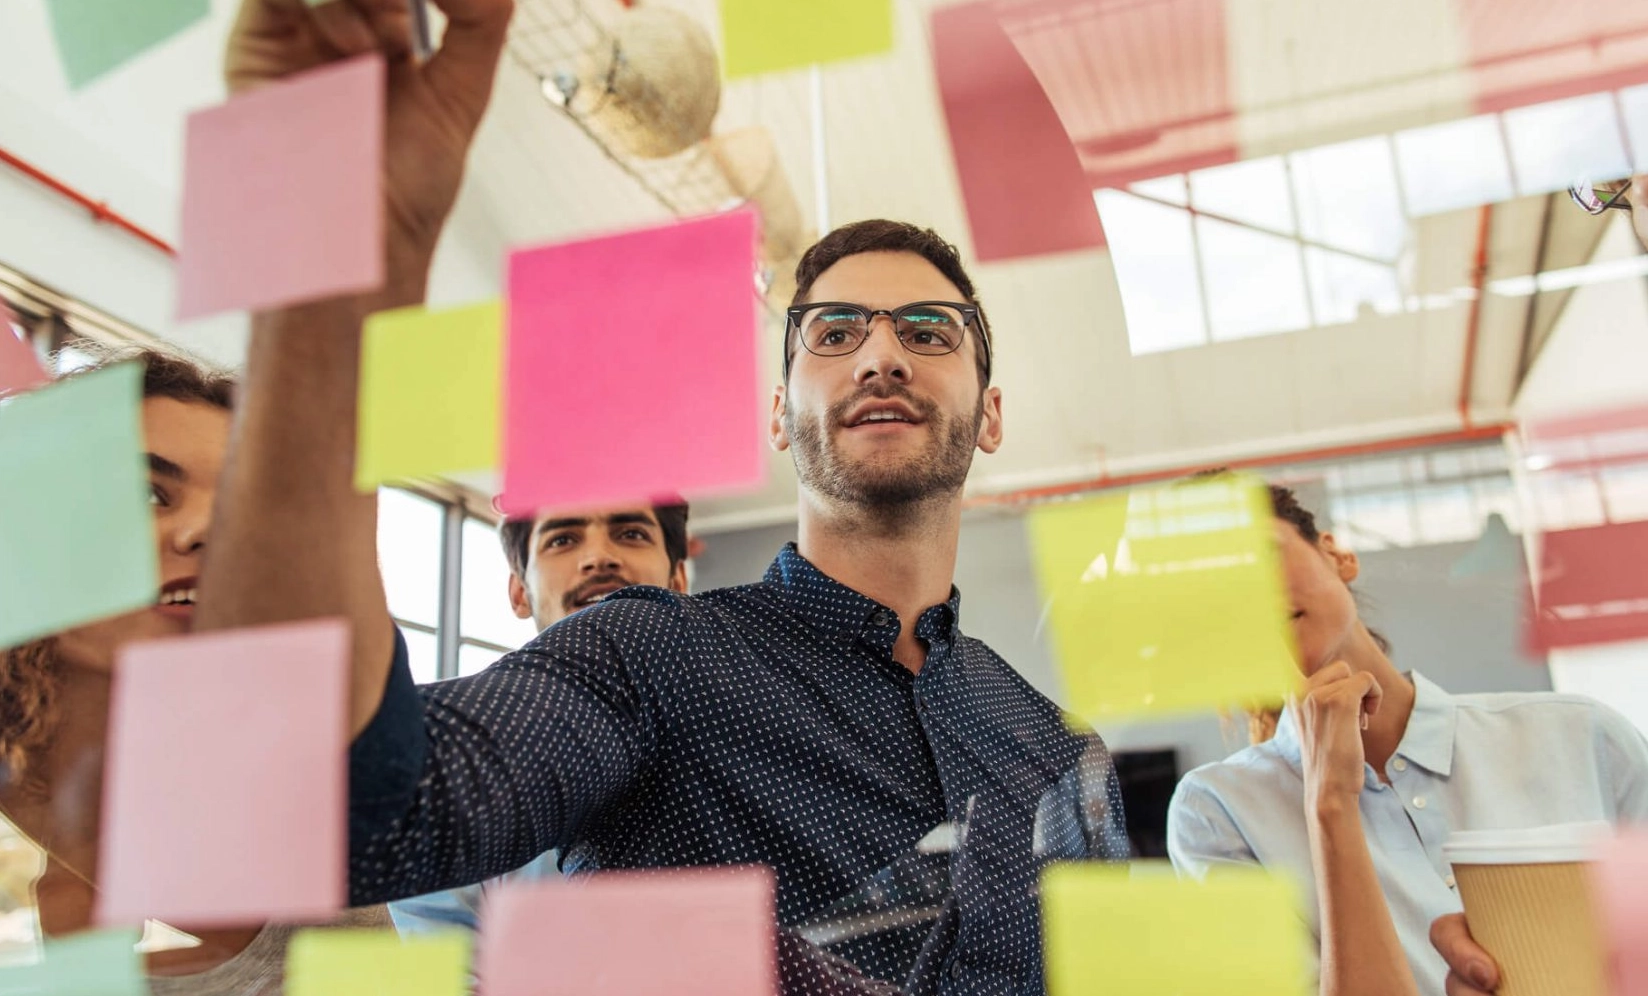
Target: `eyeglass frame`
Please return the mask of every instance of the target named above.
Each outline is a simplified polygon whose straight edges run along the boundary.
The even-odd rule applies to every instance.
[[[919,353],[912,349],[898,333],[898,317],[909,309],[925,306],[941,306],[954,308],[962,313],[964,334],[970,328],[977,336],[983,351],[985,380],[988,384],[992,374],[993,358],[980,307],[975,304],[942,300],[923,300],[904,304],[894,309],[871,309],[853,302],[833,301],[813,302],[789,307],[786,311],[783,376],[786,383],[794,361],[788,347],[788,336],[791,329],[795,330],[798,342],[807,352],[822,358],[836,358],[853,355],[870,339],[875,317],[879,315],[887,316],[893,324],[893,333],[900,346],[913,355],[924,356],[942,356],[955,354],[961,350],[961,342],[945,353]],[[866,316],[867,333],[859,344],[846,352],[834,354],[820,354],[807,347],[800,323],[807,312],[826,307],[838,307],[852,309]]]
[[[1601,217],[1610,207],[1629,211],[1633,208],[1627,196],[1633,187],[1633,178],[1626,178],[1620,189],[1616,191],[1594,211],[1583,201],[1579,192],[1579,183],[1571,184],[1568,188],[1569,197],[1584,211],[1592,217]],[[1583,180],[1592,190],[1594,195],[1595,185]]]

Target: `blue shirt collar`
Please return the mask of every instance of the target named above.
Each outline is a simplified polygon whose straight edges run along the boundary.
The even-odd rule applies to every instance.
[[[1405,731],[1396,751],[1396,756],[1401,756],[1435,774],[1446,777],[1450,776],[1457,723],[1457,706],[1453,697],[1415,670],[1407,673],[1415,688],[1415,703]],[[1302,763],[1297,724],[1293,708],[1289,706],[1283,710],[1275,734],[1270,743],[1297,768]]]
[[[781,590],[790,606],[818,630],[868,639],[877,644],[885,642],[889,651],[900,625],[893,610],[831,578],[800,554],[795,542],[785,544],[766,572],[764,582]],[[925,609],[917,621],[916,635],[930,644],[954,640],[959,621],[960,592],[952,585],[948,601]]]

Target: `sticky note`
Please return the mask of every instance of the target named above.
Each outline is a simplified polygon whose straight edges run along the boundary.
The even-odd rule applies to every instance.
[[[32,389],[49,383],[51,379],[42,367],[28,343],[13,331],[14,316],[4,303],[0,301],[0,396]]]
[[[1046,983],[1049,996],[1071,996],[1101,992],[1113,996],[1156,996],[1167,993],[1219,993],[1223,996],[1306,996],[1311,942],[1298,909],[1299,895],[1296,886],[1256,869],[1221,872],[1200,883],[1157,874],[1130,874],[1126,866],[1082,863],[1050,866],[1042,875],[1041,888]]]
[[[45,940],[41,960],[33,964],[0,969],[0,993],[34,996],[148,996],[149,988],[143,976],[142,963],[136,949],[138,931],[129,929],[85,931]]]
[[[209,0],[48,0],[47,5],[58,50],[70,85],[79,88],[204,19],[209,12]]]
[[[384,62],[375,54],[328,66],[231,98],[227,103],[191,114],[186,125],[183,207],[178,265],[178,317],[184,320],[230,310],[266,308],[376,289],[384,283],[382,192],[384,105]]]
[[[287,996],[465,996],[469,992],[468,973],[470,934],[458,931],[399,936],[394,930],[314,929],[297,932],[287,950],[285,989]]]
[[[1278,703],[1300,685],[1267,488],[1255,477],[1232,476],[1103,495],[1089,500],[1040,506],[1030,514],[1028,525],[1039,588],[1046,601],[1053,649],[1074,712],[1090,720]]]
[[[140,642],[124,648],[117,660],[110,721],[99,870],[101,896],[97,914],[100,924],[141,923],[146,916],[186,925],[242,924],[275,920],[301,922],[331,917],[345,900],[345,775],[350,634],[346,621],[327,619]]]
[[[498,462],[502,360],[502,309],[499,301],[437,311],[411,307],[369,316],[363,331],[358,416],[356,486],[365,492],[389,481],[495,468]]]
[[[1648,923],[1648,832],[1636,830],[1627,832],[1603,845],[1591,867],[1591,889],[1603,936],[1614,996],[1648,996]]]
[[[602,238],[518,252],[509,259],[507,320],[503,511],[525,515],[545,507],[567,508],[650,500],[653,496],[737,490],[759,484],[765,465],[761,382],[757,373],[758,300],[755,291],[755,215],[747,210]]]
[[[141,423],[141,365],[123,364],[76,376],[0,403],[0,544],[0,648],[19,644],[86,622],[153,605],[158,596],[159,580]]]
[[[719,0],[724,75],[730,79],[891,51],[893,44],[893,14],[891,0]]]
[[[722,868],[661,872],[611,872],[569,880],[541,880],[510,883],[491,897],[482,919],[476,971],[488,996],[582,996],[597,992],[607,996],[772,996],[777,986],[774,897],[771,873],[762,868]],[[546,963],[546,951],[554,951],[552,966]]]

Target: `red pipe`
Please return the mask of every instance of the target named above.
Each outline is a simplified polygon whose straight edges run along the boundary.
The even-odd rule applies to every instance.
[[[1480,426],[1352,444],[1346,444],[1221,461],[1207,461],[1192,465],[1121,475],[1110,475],[1064,484],[1022,490],[996,495],[976,495],[966,502],[967,507],[985,507],[1016,504],[1051,498],[1066,497],[1092,491],[1137,485],[1184,477],[1213,466],[1243,469],[1286,463],[1318,461],[1497,439],[1514,427],[1514,423],[1505,422]]]
[[[1485,290],[1492,208],[1490,204],[1480,207],[1477,246],[1471,278],[1474,295],[1471,301],[1467,325],[1462,374],[1458,400],[1458,410],[1462,426],[1467,430],[1471,428],[1470,406],[1480,325],[1483,294]]]
[[[167,254],[175,256],[175,249],[162,239],[109,208],[106,202],[96,201],[0,147],[0,162],[10,166],[27,176],[88,210],[95,222],[112,224]]]

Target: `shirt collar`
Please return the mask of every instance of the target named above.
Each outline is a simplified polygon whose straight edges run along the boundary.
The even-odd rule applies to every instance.
[[[1415,691],[1415,702],[1405,731],[1395,753],[1435,774],[1446,777],[1450,775],[1457,722],[1457,706],[1453,697],[1417,672],[1409,672]],[[1297,767],[1301,762],[1301,752],[1293,706],[1287,706],[1281,715],[1271,744]]]
[[[899,630],[899,620],[893,610],[831,578],[800,554],[794,542],[785,545],[767,570],[764,581],[780,590],[790,606],[817,629],[854,637],[863,637],[890,650]],[[948,601],[927,608],[917,620],[916,635],[930,644],[953,640],[959,619],[960,592],[952,585]]]

